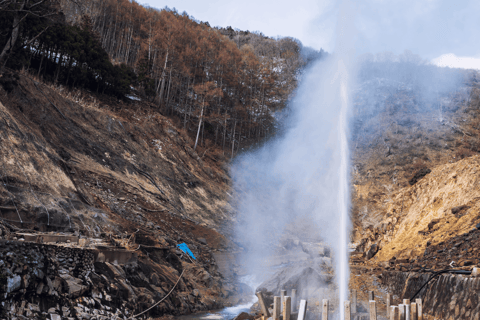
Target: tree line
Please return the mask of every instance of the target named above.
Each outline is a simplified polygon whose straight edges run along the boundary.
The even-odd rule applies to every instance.
[[[215,144],[234,153],[243,147],[269,136],[275,129],[275,113],[283,108],[294,92],[302,71],[311,61],[322,57],[326,52],[304,48],[298,40],[291,38],[272,39],[264,36],[260,33],[244,32],[230,28],[213,28],[207,23],[198,21],[186,13],[181,13],[167,8],[160,10],[143,6],[134,1],[124,0],[87,0],[80,2],[71,0],[41,1],[46,13],[54,13],[62,18],[52,22],[52,14],[31,14],[19,23],[9,14],[15,10],[22,16],[19,3],[35,4],[30,0],[6,0],[12,10],[2,10],[2,23],[9,32],[0,35],[0,46],[7,47],[16,24],[20,26],[16,47],[7,50],[16,54],[10,56],[8,64],[13,67],[25,68],[50,81],[88,88],[92,91],[125,97],[134,85],[142,97],[154,103],[161,112],[179,118],[185,129],[195,137],[195,146],[207,147],[208,143]]]
[[[25,69],[44,80],[76,87],[85,88],[95,92],[113,95],[121,98],[130,92],[130,86],[136,78],[133,69],[124,64],[113,65],[108,54],[101,45],[92,25],[90,17],[84,14],[76,25],[70,25],[66,23],[58,2],[50,1],[9,0],[0,12],[0,28],[5,31],[0,34],[0,44],[3,48],[0,58],[1,67],[7,66],[14,69]]]

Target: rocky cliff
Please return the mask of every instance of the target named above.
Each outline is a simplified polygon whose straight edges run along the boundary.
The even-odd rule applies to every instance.
[[[122,317],[145,310],[164,297],[164,301],[150,311],[150,315],[179,314],[218,308],[235,300],[230,300],[236,288],[218,272],[213,253],[236,247],[224,237],[226,221],[233,220],[228,201],[229,178],[222,165],[225,161],[220,153],[208,152],[197,154],[192,148],[193,143],[186,134],[149,104],[136,100],[125,102],[87,92],[70,91],[66,88],[48,86],[25,75],[6,72],[1,79],[0,95],[0,228],[7,245],[2,248],[0,268],[3,314],[36,317],[52,314],[65,317],[83,314],[115,315]],[[187,243],[196,260],[177,248],[179,243]],[[131,259],[113,259],[120,251],[125,252]],[[71,236],[76,241],[64,240]]]

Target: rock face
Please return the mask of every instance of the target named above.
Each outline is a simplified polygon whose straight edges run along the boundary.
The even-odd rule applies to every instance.
[[[192,149],[193,144],[188,135],[146,102],[125,103],[84,92],[83,103],[61,89],[55,89],[20,74],[17,85],[7,92],[0,86],[0,169],[2,180],[0,187],[0,239],[17,239],[0,248],[0,306],[9,316],[20,315],[32,318],[50,318],[49,314],[65,317],[111,317],[116,313],[121,318],[146,309],[167,294],[184,271],[182,278],[168,299],[150,311],[149,316],[175,315],[220,308],[235,291],[236,283],[233,278],[222,278],[212,253],[236,246],[216,230],[232,218],[226,192],[230,182],[226,169],[222,167],[224,158],[206,149],[201,157]],[[192,261],[174,249],[181,243],[186,243],[198,259]],[[73,237],[63,245],[51,244],[53,233]],[[24,234],[25,230],[35,235],[38,242],[34,243]],[[36,306],[32,309],[22,308],[21,304],[26,301]],[[124,256],[117,250],[112,254],[110,248],[122,248]]]
[[[4,279],[0,284],[2,310],[7,314],[36,319],[44,317],[58,319],[77,315],[84,319],[110,319],[115,316],[122,318],[146,309],[172,289],[183,270],[185,274],[169,298],[151,311],[156,315],[185,313],[213,309],[221,307],[222,298],[211,294],[205,287],[221,294],[222,283],[219,276],[214,272],[210,274],[197,264],[182,261],[173,253],[167,250],[164,254],[167,260],[176,260],[177,270],[166,265],[161,269],[147,261],[132,259],[126,264],[119,265],[107,262],[96,262],[99,252],[92,249],[0,239],[0,279]]]
[[[286,267],[281,270],[270,277],[270,279],[262,283],[256,291],[261,291],[266,293],[271,292],[274,296],[279,296],[281,290],[287,290],[289,293],[291,289],[296,289],[298,297],[310,297],[315,295],[315,291],[317,291],[321,288],[327,288],[332,280],[332,276],[319,269],[315,269],[311,267],[292,266],[290,267]],[[269,300],[268,295],[265,295],[265,299]]]
[[[413,185],[416,183],[425,176],[430,173],[431,173],[431,169],[425,168],[423,168],[421,169],[415,173],[415,175],[409,180],[409,184],[412,185]]]
[[[480,178],[480,156],[476,155],[453,163],[433,167],[431,173],[424,177],[412,186],[408,186],[395,193],[391,193],[391,199],[386,205],[385,211],[389,216],[376,225],[366,228],[362,233],[363,239],[358,242],[357,250],[366,254],[373,244],[378,244],[378,252],[373,259],[379,261],[387,261],[393,258],[402,259],[419,260],[429,247],[440,245],[448,242],[455,237],[469,233],[478,223],[478,212],[480,208],[480,203],[476,200],[480,195],[480,189],[472,188]],[[463,253],[450,247],[445,247],[446,251],[444,256],[451,256],[449,261],[440,261],[449,264],[452,260],[457,261],[468,257],[459,257]],[[475,258],[479,258],[478,253],[471,251],[475,254]]]
[[[378,245],[376,244],[372,244],[369,250],[368,251],[366,256],[367,260],[368,260],[374,257],[378,251]]]
[[[478,289],[480,286],[480,279],[467,276],[445,274],[447,275],[440,275],[437,280],[431,282],[420,292],[418,297],[422,298],[423,306],[423,312],[436,319],[454,319],[458,320],[477,319],[480,312],[480,300],[478,294]],[[422,274],[411,272],[384,271],[382,274],[382,281],[383,285],[387,286],[391,293],[398,295],[400,299],[410,299],[428,280],[432,274]]]
[[[254,316],[249,314],[245,312],[243,312],[239,314],[234,320],[253,320],[255,317]]]

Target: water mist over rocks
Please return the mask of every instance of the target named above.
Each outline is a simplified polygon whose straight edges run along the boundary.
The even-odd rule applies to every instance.
[[[237,240],[246,248],[242,258],[245,267],[250,273],[265,277],[266,267],[281,264],[293,275],[300,273],[306,278],[309,274],[316,279],[304,278],[304,289],[298,296],[318,301],[319,296],[305,296],[319,294],[318,289],[326,286],[330,280],[328,276],[320,276],[322,266],[328,267],[329,261],[319,253],[321,246],[313,249],[316,253],[307,258],[299,256],[312,252],[307,247],[323,242],[332,248],[337,292],[329,299],[337,299],[341,306],[347,297],[348,275],[347,244],[350,227],[348,216],[350,199],[348,178],[349,174],[348,125],[350,113],[350,81],[354,78],[352,45],[349,6],[341,10],[339,21],[339,35],[335,54],[313,66],[303,78],[295,99],[290,105],[285,132],[258,150],[239,156],[232,168],[239,220],[236,231]],[[311,260],[318,257],[324,262]]]
[[[239,156],[232,167],[238,222],[236,226],[236,239],[245,248],[241,260],[249,274],[257,275],[257,281],[268,280],[262,285],[272,290],[288,289],[285,284],[296,286],[300,297],[317,301],[321,298],[329,298],[337,308],[339,317],[343,320],[343,302],[348,297],[348,243],[350,239],[350,177],[351,159],[350,150],[366,149],[379,137],[388,148],[390,143],[381,136],[391,125],[402,126],[405,119],[397,117],[407,114],[428,116],[432,122],[444,123],[449,96],[459,87],[466,75],[465,71],[435,67],[409,51],[397,56],[390,53],[355,55],[355,40],[354,15],[348,2],[340,10],[337,29],[338,37],[335,53],[316,64],[304,75],[295,98],[289,106],[282,124],[284,130],[264,146],[254,151]],[[410,100],[391,102],[399,95],[407,96]],[[329,247],[333,250],[331,255],[325,254]],[[386,122],[385,114],[391,116]],[[331,271],[336,275],[332,280]]]

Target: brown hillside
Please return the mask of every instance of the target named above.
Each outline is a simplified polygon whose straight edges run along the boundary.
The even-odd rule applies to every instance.
[[[393,258],[414,260],[423,255],[427,245],[440,244],[472,230],[479,221],[476,200],[479,196],[475,187],[477,183],[478,153],[478,86],[475,72],[465,72],[464,82],[454,91],[438,95],[426,103],[421,101],[416,92],[401,85],[389,88],[382,87],[376,92],[387,97],[380,110],[369,117],[362,117],[355,123],[352,178],[353,182],[353,215],[354,229],[353,240],[357,245],[357,252],[366,254],[374,243],[381,249],[374,258],[376,262],[389,260]],[[361,116],[363,108],[368,108],[361,91],[356,98],[356,109]]]
[[[107,271],[113,267],[94,264],[97,273],[91,275],[92,281],[76,279],[88,288],[87,297],[96,290],[112,296],[114,302],[103,300],[98,303],[125,310],[142,311],[167,294],[184,270],[183,279],[168,299],[151,312],[156,315],[185,313],[222,307],[237,289],[219,275],[212,252],[234,247],[220,232],[225,222],[232,219],[227,197],[229,178],[218,159],[208,152],[199,155],[190,148],[194,144],[166,118],[141,101],[128,104],[92,96],[87,93],[74,95],[59,88],[49,87],[26,76],[17,76],[6,73],[2,79],[2,84],[8,83],[9,93],[0,86],[0,225],[3,237],[11,239],[15,236],[14,232],[73,234],[112,249],[131,250],[138,255],[138,261],[128,267],[124,265],[121,273]],[[24,285],[34,287],[14,300],[37,299],[35,293],[38,279],[34,278]],[[175,245],[186,242],[197,258],[195,263],[177,250]],[[70,294],[59,295],[47,297],[51,303],[66,303],[64,299],[74,299]],[[52,271],[51,283],[62,277]],[[103,269],[108,278],[97,278]],[[14,272],[3,268],[1,272]],[[16,268],[14,263],[7,268]]]
[[[434,168],[431,173],[412,186],[407,187],[398,192],[388,205],[387,213],[388,217],[384,222],[386,230],[383,240],[384,244],[376,257],[379,261],[385,261],[395,257],[399,259],[416,259],[423,254],[427,245],[435,245],[457,235],[468,232],[473,229],[480,219],[478,213],[480,209],[480,190],[474,187],[480,183],[480,156],[476,155],[451,164],[442,165]]]

